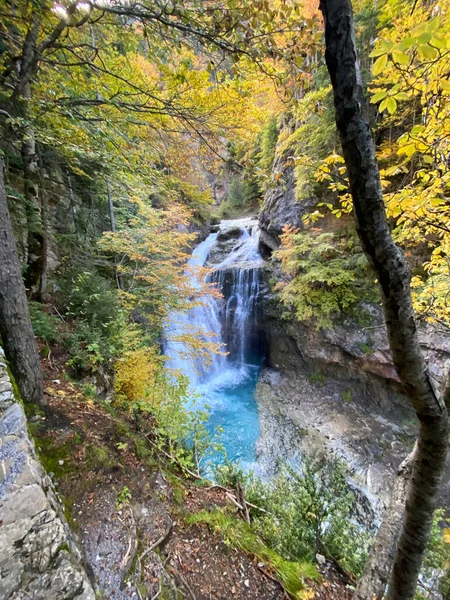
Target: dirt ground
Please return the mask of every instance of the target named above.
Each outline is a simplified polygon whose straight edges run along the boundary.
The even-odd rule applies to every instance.
[[[207,525],[187,525],[184,515],[194,512],[228,506],[229,510],[236,510],[222,489],[199,487],[197,481],[189,481],[165,468],[155,457],[143,436],[136,432],[133,420],[108,409],[104,404],[88,398],[63,375],[64,355],[56,359],[43,361],[47,406],[45,411],[30,416],[30,426],[45,467],[51,472],[68,521],[83,550],[91,577],[95,580],[100,598],[109,600],[169,598],[255,600],[277,600],[289,597],[269,567],[253,556],[227,546],[218,534],[210,530]],[[346,600],[351,598],[351,592],[330,564],[318,567],[322,577],[320,581],[307,581],[307,598],[322,600]]]

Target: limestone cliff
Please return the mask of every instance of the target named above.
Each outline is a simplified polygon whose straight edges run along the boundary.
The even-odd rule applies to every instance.
[[[324,451],[344,459],[349,466],[356,486],[361,487],[376,507],[389,499],[390,477],[413,445],[417,430],[415,415],[400,387],[390,354],[381,307],[374,305],[360,306],[368,325],[362,325],[355,316],[337,316],[331,329],[317,329],[312,324],[299,322],[294,316],[286,318],[274,294],[267,293],[264,304],[264,331],[267,347],[267,360],[261,374],[257,389],[261,423],[261,439],[258,444],[259,458],[269,465],[276,465],[276,456],[292,457]],[[450,342],[447,332],[430,325],[422,325],[420,332],[423,350],[428,361],[430,372],[438,387],[443,380],[450,365]]]

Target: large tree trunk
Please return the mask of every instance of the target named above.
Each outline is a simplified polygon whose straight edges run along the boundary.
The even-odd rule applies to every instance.
[[[0,334],[5,353],[18,386],[22,399],[26,402],[43,403],[43,385],[41,367],[33,330],[29,315],[25,287],[22,279],[20,265],[17,255],[14,237],[10,220],[4,183],[4,164],[0,155]]]
[[[410,291],[410,271],[401,251],[393,242],[386,216],[373,138],[370,130],[356,50],[353,16],[350,0],[320,0],[325,22],[326,60],[333,88],[337,124],[350,183],[358,234],[364,250],[376,272],[381,288],[384,311],[393,361],[404,389],[416,412],[420,424],[418,444],[406,506],[405,518],[397,549],[388,592],[388,600],[412,600],[428,540],[447,455],[448,439],[448,416],[445,404],[431,383],[425,362],[420,349]]]
[[[416,446],[409,456],[401,463],[392,486],[392,491],[389,505],[384,512],[381,524],[373,542],[363,573],[359,581],[353,596],[354,600],[381,600],[384,596],[395,557],[396,548],[402,525],[405,512],[405,504],[410,482],[413,462],[416,450]]]

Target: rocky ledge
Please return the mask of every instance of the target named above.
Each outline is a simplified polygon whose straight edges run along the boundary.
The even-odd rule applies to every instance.
[[[360,488],[370,500],[373,508],[380,510],[389,498],[392,475],[413,446],[417,433],[417,420],[409,402],[402,391],[391,357],[381,307],[374,305],[362,306],[360,315],[366,322],[363,326],[356,316],[336,319],[331,329],[318,331],[313,325],[299,322],[294,318],[281,318],[281,306],[272,295],[267,294],[264,305],[264,328],[268,350],[266,364],[261,373],[256,395],[259,404],[261,435],[257,450],[259,459],[269,471],[277,468],[277,456],[292,460],[319,452],[342,458],[350,468],[355,486]],[[429,373],[438,388],[446,378],[450,362],[450,342],[448,333],[434,326],[425,324],[420,327],[420,340],[428,365]],[[442,502],[447,504],[450,493],[450,472],[443,490]]]
[[[13,390],[2,354],[0,354],[0,571],[0,597],[4,600],[95,600],[95,595],[78,551],[65,521],[50,480],[39,463],[33,444],[28,435],[26,417],[22,406],[14,400]]]

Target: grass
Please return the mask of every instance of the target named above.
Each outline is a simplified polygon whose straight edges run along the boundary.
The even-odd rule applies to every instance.
[[[319,575],[315,567],[307,562],[297,562],[286,560],[265,544],[248,523],[226,514],[219,509],[212,512],[202,511],[190,515],[186,518],[187,524],[197,524],[202,523],[206,524],[215,531],[220,533],[227,545],[253,555],[271,567],[287,592],[295,598],[301,599],[306,588],[304,578],[318,579]]]

